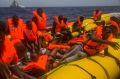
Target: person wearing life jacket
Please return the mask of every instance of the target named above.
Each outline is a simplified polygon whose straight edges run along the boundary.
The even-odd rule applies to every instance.
[[[73,27],[72,30],[73,28],[72,35],[75,33],[73,32],[77,32],[80,33],[76,36],[71,36],[74,37],[68,41],[68,44],[75,44],[81,42],[85,42],[86,40],[86,33],[84,27],[82,27],[82,22],[83,24],[84,17],[80,16],[78,16],[78,18],[77,22],[74,23],[72,27]]]
[[[24,41],[24,32],[25,26],[22,19],[15,15],[16,16],[14,16],[10,18],[8,18],[8,26],[11,37],[12,40],[14,44],[15,44],[22,41],[23,39]]]
[[[7,37],[5,31],[5,23],[1,21],[0,22],[0,45],[1,57],[2,61],[8,64],[10,64],[14,62],[15,63],[19,62],[18,61],[18,57],[16,53],[16,51],[12,43]]]
[[[24,44],[24,36],[25,24],[24,24],[22,19],[15,15],[16,16],[14,16],[10,18],[8,18],[8,26],[11,37],[11,40],[16,50],[17,54],[20,60],[23,56],[23,54],[24,56],[26,52],[26,48]]]
[[[52,41],[52,43],[51,41],[48,45],[48,50],[50,51],[49,55],[49,59],[50,65],[49,63],[50,66],[48,67],[52,67],[50,69],[54,68],[54,64],[55,64],[57,59],[61,59],[62,57],[66,52],[62,52],[62,51],[67,50],[71,48],[71,46],[70,46],[66,43],[62,42],[64,41],[61,41],[65,39],[61,39],[62,35],[63,34],[58,33],[60,34],[57,33]]]
[[[97,9],[96,8],[93,12],[93,19],[96,21],[101,19],[102,11]]]
[[[76,22],[72,25],[72,36],[75,37],[79,37],[84,28],[83,26],[82,28],[82,25],[84,18],[83,16],[78,16],[78,18]],[[74,33],[79,33],[76,35],[74,35]]]
[[[103,25],[99,24],[100,25],[96,28],[96,32],[89,34],[90,38],[89,36],[88,41],[85,42],[87,43],[75,45],[76,46],[72,47],[72,50],[64,55],[61,61],[66,62],[78,59],[82,56],[83,57],[95,55],[103,50],[105,50],[108,46],[109,45],[116,49],[118,49],[120,46],[119,47],[118,43],[114,42],[111,42],[111,41],[113,37],[113,33],[114,35],[113,30],[112,28],[109,28],[113,26],[103,26],[104,24]]]
[[[45,30],[46,28],[47,16],[45,12],[44,12],[42,8],[39,8],[35,11],[33,11],[33,15],[36,19],[36,23],[38,30]]]
[[[112,29],[113,26],[103,26],[105,27],[101,26],[99,26],[96,28],[96,32],[94,36],[94,34],[90,35],[90,39],[88,40],[84,46],[84,50],[87,54],[91,56],[91,55],[95,55],[108,47],[108,45],[109,45],[116,49],[120,47],[119,46],[116,42],[111,42],[114,37],[113,36],[114,32],[113,34],[113,30],[117,30],[116,29]]]
[[[31,62],[23,68],[23,71],[32,76],[38,77],[44,74],[45,74],[46,70],[47,72],[47,67],[48,55],[47,54],[43,54],[39,55],[36,53],[32,53],[31,56]]]
[[[27,21],[26,24],[26,28],[24,32],[25,39],[26,45],[28,48],[28,49],[32,51],[35,47],[36,46],[37,46],[37,28],[36,24],[32,21]],[[36,47],[36,48],[37,48],[38,47]]]
[[[68,27],[67,22],[68,24],[67,19],[67,18],[63,16],[54,16],[54,22],[53,29],[55,33],[58,32],[60,32],[62,28],[67,28]]]
[[[79,30],[82,25],[84,18],[83,16],[78,16],[78,17],[77,21],[73,24],[72,28],[72,32],[79,31]]]
[[[83,42],[81,43],[85,43],[87,39],[86,33],[84,31],[82,35],[82,33],[78,36],[80,37],[73,38],[68,41],[68,44],[73,45],[73,44],[77,44]]]
[[[64,48],[62,49],[66,48],[70,48],[71,47],[65,44],[67,42],[64,42],[64,35],[62,33],[58,32],[59,33],[56,33],[52,41],[49,43],[48,48],[50,50],[52,50],[56,48],[62,48],[60,49]]]
[[[17,70],[16,65],[18,62],[19,61],[18,56],[14,47],[13,44],[6,35],[5,27],[6,27],[5,23],[1,21],[0,22],[0,60],[5,66],[5,68],[6,66],[9,72],[10,74],[10,72],[14,74],[20,78],[24,78],[23,77],[19,72],[18,70],[17,72],[18,68]]]

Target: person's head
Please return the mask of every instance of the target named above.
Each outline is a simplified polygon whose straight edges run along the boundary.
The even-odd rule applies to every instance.
[[[2,21],[0,21],[0,43],[2,43],[4,41],[5,37],[5,30],[6,24]]]
[[[112,30],[110,26],[104,26],[102,31],[102,35],[103,39],[107,39],[110,35],[111,33],[112,35]]]
[[[59,17],[58,15],[58,19],[61,24],[62,19],[64,22],[64,18],[61,14]]]
[[[55,32],[54,39],[53,38],[52,43],[61,43],[62,39],[60,39],[64,36],[59,32],[57,32],[56,34]]]
[[[83,22],[84,18],[83,16],[79,16],[79,18],[77,18],[81,21],[79,22]]]
[[[64,16],[63,20],[65,24],[67,23],[68,19],[65,17]]]
[[[64,35],[60,38],[64,40],[61,42],[65,42],[71,39],[72,37],[70,30],[67,28],[62,28],[61,30],[61,34]]]
[[[112,31],[111,27],[109,26],[104,26],[103,28],[103,32],[106,33],[111,33]]]
[[[30,57],[32,61],[36,62],[38,59],[38,54],[36,53],[32,53]]]
[[[38,22],[36,17],[32,17],[32,21],[37,25],[38,25]]]
[[[19,42],[14,45],[19,58],[22,59],[20,58],[24,57],[27,51],[27,49],[23,43],[21,42]]]
[[[31,30],[32,30],[32,22],[31,21],[27,21],[26,24],[28,29]]]
[[[72,30],[73,32],[77,31],[79,24],[80,23],[76,22],[72,25]]]
[[[16,28],[18,25],[18,21],[19,17],[15,15],[13,16],[12,17],[13,24]]]
[[[42,8],[38,8],[37,11],[37,13],[41,16],[42,16],[43,10]]]

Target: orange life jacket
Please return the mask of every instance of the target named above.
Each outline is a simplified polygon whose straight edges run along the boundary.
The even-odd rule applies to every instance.
[[[33,21],[32,24],[32,30],[30,30],[26,28],[25,32],[25,36],[26,35],[28,40],[33,41],[37,39],[37,27],[35,23]]]
[[[12,45],[16,45],[16,44],[21,42],[21,40],[19,39],[14,39],[10,41],[14,44]]]
[[[56,22],[57,20],[57,23],[55,27],[55,32],[60,32],[62,28],[67,28],[68,26],[68,22],[66,23],[65,24],[63,20],[60,21],[62,22],[59,22],[58,17],[59,16],[55,16],[54,18]]]
[[[25,26],[22,19],[19,18],[18,21],[18,26],[16,27],[14,27],[12,20],[12,18],[9,18],[8,20],[8,24],[10,32],[11,35],[13,40],[16,39],[23,40],[24,38],[24,34],[23,34],[25,27]]]
[[[103,50],[108,47],[108,44],[104,44],[102,43],[99,47],[99,52]],[[111,33],[110,35],[107,39],[107,41],[112,41],[113,35]]]
[[[38,23],[37,28],[38,26],[38,30],[42,30],[46,29],[46,25],[47,17],[45,13],[42,14],[42,17],[40,17],[37,13],[37,11],[33,11],[33,15],[37,18]]]
[[[79,42],[83,42],[83,44],[86,40],[86,34],[82,34],[84,35],[80,35],[80,37],[76,38],[74,38],[68,41],[68,44],[73,44]]]
[[[46,70],[47,63],[48,59],[48,55],[43,55],[39,56],[39,57],[37,62],[31,62],[26,66],[25,66],[23,70],[26,71],[32,69],[39,69]]]
[[[52,40],[53,38],[48,32],[42,31],[38,31],[38,37],[43,37],[45,40],[46,41],[48,42]]]
[[[58,48],[69,49],[70,47],[71,46],[65,45],[61,45],[63,44],[59,45],[61,44],[49,44],[48,49],[52,50],[53,49]]]
[[[55,32],[60,32],[62,28],[65,28],[66,27],[64,23],[63,24],[63,20],[61,23],[56,25]]]
[[[41,68],[44,70],[46,70],[47,63],[48,59],[48,55],[41,55],[38,60],[37,63],[40,67]]]
[[[96,12],[94,10],[93,15],[94,20],[97,20],[101,17],[102,13],[100,10],[96,15]]]
[[[5,37],[4,44],[2,45],[5,45],[1,47],[2,49],[2,59],[5,63],[10,64],[14,61],[15,62],[17,63],[18,61],[18,57],[15,49],[13,45],[7,37]]]
[[[84,49],[88,55],[94,55],[104,49],[109,45],[105,44],[101,43],[103,44],[95,42],[91,40],[89,40],[85,46],[84,44]],[[97,26],[99,27],[96,29],[96,38],[98,39],[102,39],[102,27]],[[110,36],[109,35],[108,39],[105,40],[110,41],[111,41],[113,37],[113,35],[111,33]],[[103,46],[105,47],[102,47]]]
[[[41,69],[39,65],[35,62],[31,62],[26,66],[25,66],[23,70],[26,71],[27,71],[31,69]]]

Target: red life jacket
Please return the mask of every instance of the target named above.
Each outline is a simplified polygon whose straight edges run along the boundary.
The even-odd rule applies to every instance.
[[[61,22],[59,22],[58,17],[59,16],[55,16],[54,18],[56,22],[57,20],[57,23],[55,27],[55,32],[60,32],[62,28],[68,28],[68,22],[65,23],[62,19]]]
[[[55,32],[60,32],[62,28],[66,28],[67,27],[64,23],[62,19],[61,23],[56,25]]]
[[[46,28],[47,17],[45,13],[42,14],[42,17],[37,14],[37,11],[33,11],[33,15],[37,18],[38,23],[37,28],[38,26],[38,30],[45,30]]]
[[[9,64],[13,62],[13,61],[17,63],[18,61],[18,57],[15,49],[13,45],[7,37],[5,37],[4,43],[2,47],[1,46],[2,54],[2,59],[5,63]]]
[[[61,44],[49,44],[48,49],[52,50],[53,49],[58,48],[69,49],[70,47],[71,46],[65,45],[61,45],[63,44],[59,45]]]
[[[83,44],[86,40],[86,36],[85,32],[82,36],[81,34],[80,37],[76,38],[74,38],[68,41],[68,44],[72,44],[80,42],[83,42]]]
[[[37,39],[37,27],[35,23],[33,21],[32,24],[32,30],[30,30],[26,28],[25,32],[25,36],[26,35],[28,40],[33,41]]]
[[[25,27],[25,26],[22,19],[19,18],[18,21],[18,26],[16,27],[14,27],[12,20],[12,18],[9,18],[8,20],[8,24],[10,32],[11,35],[13,40],[16,39],[23,40],[24,38],[24,34],[23,34]]]
[[[48,59],[48,55],[43,55],[39,56],[39,57],[37,62],[31,62],[26,66],[25,66],[23,70],[26,71],[32,69],[39,69],[46,70],[47,63]]]
[[[101,16],[102,15],[102,11],[100,11],[96,14],[95,10],[93,13],[93,16],[94,20],[98,20]]]

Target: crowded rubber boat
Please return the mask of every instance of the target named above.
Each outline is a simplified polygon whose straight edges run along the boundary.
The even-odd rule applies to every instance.
[[[120,77],[120,13],[105,13],[100,10],[95,9],[91,13],[91,17],[78,16],[78,18],[73,22],[69,22],[66,16],[61,15],[57,16],[53,16],[54,23],[49,26],[46,25],[47,21],[47,14],[43,11],[42,7],[37,9],[32,12],[33,17],[28,21],[24,22],[24,20],[18,16],[14,15],[8,18],[7,22],[1,21],[0,22],[0,71],[1,69],[0,75],[0,79],[119,79]]]

